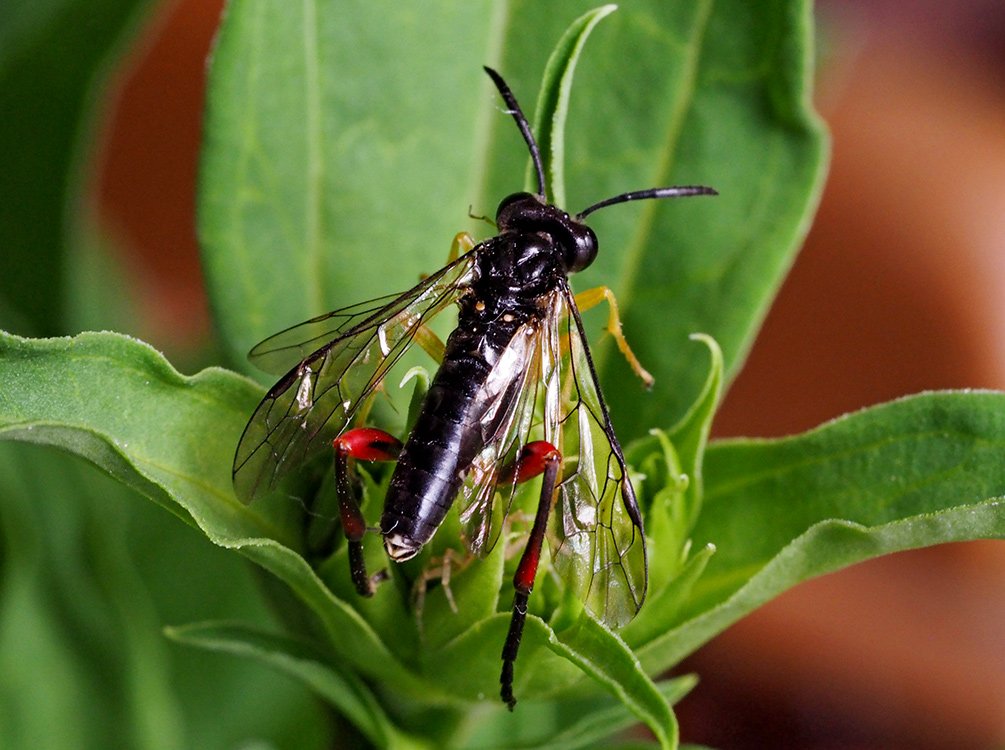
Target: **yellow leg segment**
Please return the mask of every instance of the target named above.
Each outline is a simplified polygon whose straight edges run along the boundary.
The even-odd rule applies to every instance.
[[[419,326],[415,334],[414,339],[417,344],[438,364],[442,363],[445,350],[445,344],[434,331],[424,324]]]
[[[494,220],[490,217],[486,215],[475,215],[473,212],[473,208],[469,204],[468,214],[469,218],[475,220],[484,222],[490,225],[493,229],[497,230],[498,228]]]
[[[588,310],[606,300],[609,307],[609,315],[605,330],[612,335],[620,351],[636,374],[643,382],[647,389],[651,388],[655,381],[653,377],[641,364],[632,351],[623,333],[617,301],[611,289],[605,286],[600,286],[582,292],[576,295],[575,299],[580,311]]]
[[[476,243],[470,234],[466,232],[461,232],[456,234],[451,243],[451,247],[448,256],[448,263],[454,261],[463,254],[473,249]]]
[[[437,364],[442,362],[445,349],[445,344],[432,330],[425,325],[421,325],[415,334],[414,340]],[[448,264],[456,260],[463,254],[473,249],[476,243],[468,232],[460,232],[453,238],[448,255]]]

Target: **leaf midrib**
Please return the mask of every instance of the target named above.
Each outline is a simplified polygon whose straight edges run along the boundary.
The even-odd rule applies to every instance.
[[[321,111],[321,91],[316,0],[303,0],[303,17],[305,104],[306,167],[305,172],[305,232],[304,278],[308,280],[308,309],[316,313],[323,309],[324,257],[322,245],[322,202],[325,170],[322,152],[323,133]]]
[[[488,195],[488,176],[496,118],[494,107],[480,106],[475,109],[475,119],[473,131],[471,167],[467,180],[469,187],[467,194],[474,197],[473,205],[486,207]],[[510,6],[509,2],[497,2],[486,29],[485,54],[485,63],[497,67],[502,58],[502,51],[508,28],[511,21]],[[484,100],[492,88],[487,76],[482,76],[481,83],[478,88],[480,100]]]
[[[667,137],[656,161],[654,185],[666,184],[673,167],[686,116],[694,102],[697,88],[698,71],[709,21],[715,4],[715,0],[704,0],[696,13],[694,26],[686,47],[690,52],[685,59],[685,74],[680,78],[670,82],[677,88],[671,94],[675,102],[668,125]],[[654,223],[658,201],[646,201],[641,211],[635,235],[625,249],[622,270],[614,289],[623,296],[622,312],[625,316],[632,302],[629,290],[634,289],[642,268],[642,263]],[[611,347],[604,347],[598,359],[603,360]],[[686,85],[683,89],[676,85],[682,79]],[[603,369],[603,361],[597,364]]]

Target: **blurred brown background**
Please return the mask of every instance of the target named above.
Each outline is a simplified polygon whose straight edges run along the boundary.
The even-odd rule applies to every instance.
[[[998,0],[860,0],[820,2],[823,34],[818,104],[834,133],[832,170],[816,224],[716,422],[716,434],[770,436],[802,431],[839,414],[917,391],[941,388],[1005,388],[1005,4]],[[679,707],[683,739],[723,748],[1005,748],[1005,544],[985,542],[947,546],[883,558],[803,585],[743,620],[692,657],[684,666],[699,673],[703,682]],[[209,319],[198,270],[193,203],[205,61],[220,10],[220,0],[166,1],[146,38],[137,46],[109,110],[98,190],[102,222],[130,253],[129,264],[148,304],[141,328],[159,346],[183,351],[209,339]]]

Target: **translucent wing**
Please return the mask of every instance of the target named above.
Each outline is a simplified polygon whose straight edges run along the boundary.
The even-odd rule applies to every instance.
[[[248,423],[237,448],[233,468],[234,487],[239,497],[248,502],[274,488],[280,478],[331,447],[331,441],[344,429],[408,347],[420,327],[457,300],[464,291],[472,269],[476,248],[403,294],[337,310],[278,333],[253,348],[251,357],[268,370],[292,361],[293,366],[266,394]]]
[[[532,430],[541,423],[535,416],[539,390],[546,380],[546,363],[555,361],[548,358],[547,341],[541,337],[548,330],[537,322],[520,327],[500,357],[489,378],[509,379],[510,383],[488,406],[482,425],[485,447],[475,459],[465,477],[459,496],[461,525],[466,545],[473,554],[485,555],[493,548],[501,528],[501,520],[508,514],[517,486],[515,477],[504,478],[505,467],[512,466],[529,440]]]
[[[403,294],[395,294],[373,299],[324,314],[281,331],[258,343],[248,354],[249,360],[262,371],[275,375],[285,375],[317,351],[337,339],[350,333],[355,329],[381,317],[392,303],[405,300],[406,296],[417,291],[413,289]]]
[[[542,438],[557,446],[563,454],[563,474],[556,495],[549,537],[555,569],[597,618],[616,627],[625,624],[635,615],[644,600],[647,578],[647,561],[641,518],[620,447],[596,381],[583,329],[570,289],[565,285],[548,300],[542,321],[519,331],[508,348],[510,364],[496,367],[501,378],[514,373],[511,389],[498,402],[484,448],[465,477],[460,496],[460,515],[467,545],[474,553],[485,554],[495,545],[502,520],[509,511],[517,485],[504,477],[504,468],[512,464],[529,440]]]
[[[556,497],[550,536],[553,564],[560,575],[597,618],[618,628],[632,619],[642,604],[647,587],[647,560],[641,517],[619,443],[615,435],[597,381],[581,320],[570,289],[565,285],[548,321],[557,329],[548,337],[560,340],[565,355],[558,359],[560,372],[553,374],[545,394],[545,438],[557,446],[563,454],[563,477]]]

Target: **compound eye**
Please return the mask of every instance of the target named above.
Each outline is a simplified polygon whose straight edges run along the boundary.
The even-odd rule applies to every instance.
[[[496,223],[499,229],[504,229],[513,224],[514,220],[518,220],[522,215],[526,213],[529,207],[540,207],[541,203],[537,197],[527,192],[518,192],[505,197],[499,204],[496,215]]]
[[[572,273],[580,271],[591,265],[597,256],[598,248],[598,241],[596,235],[588,226],[581,224],[571,224],[570,229],[570,237],[572,241],[567,248],[566,267],[568,272]]]

